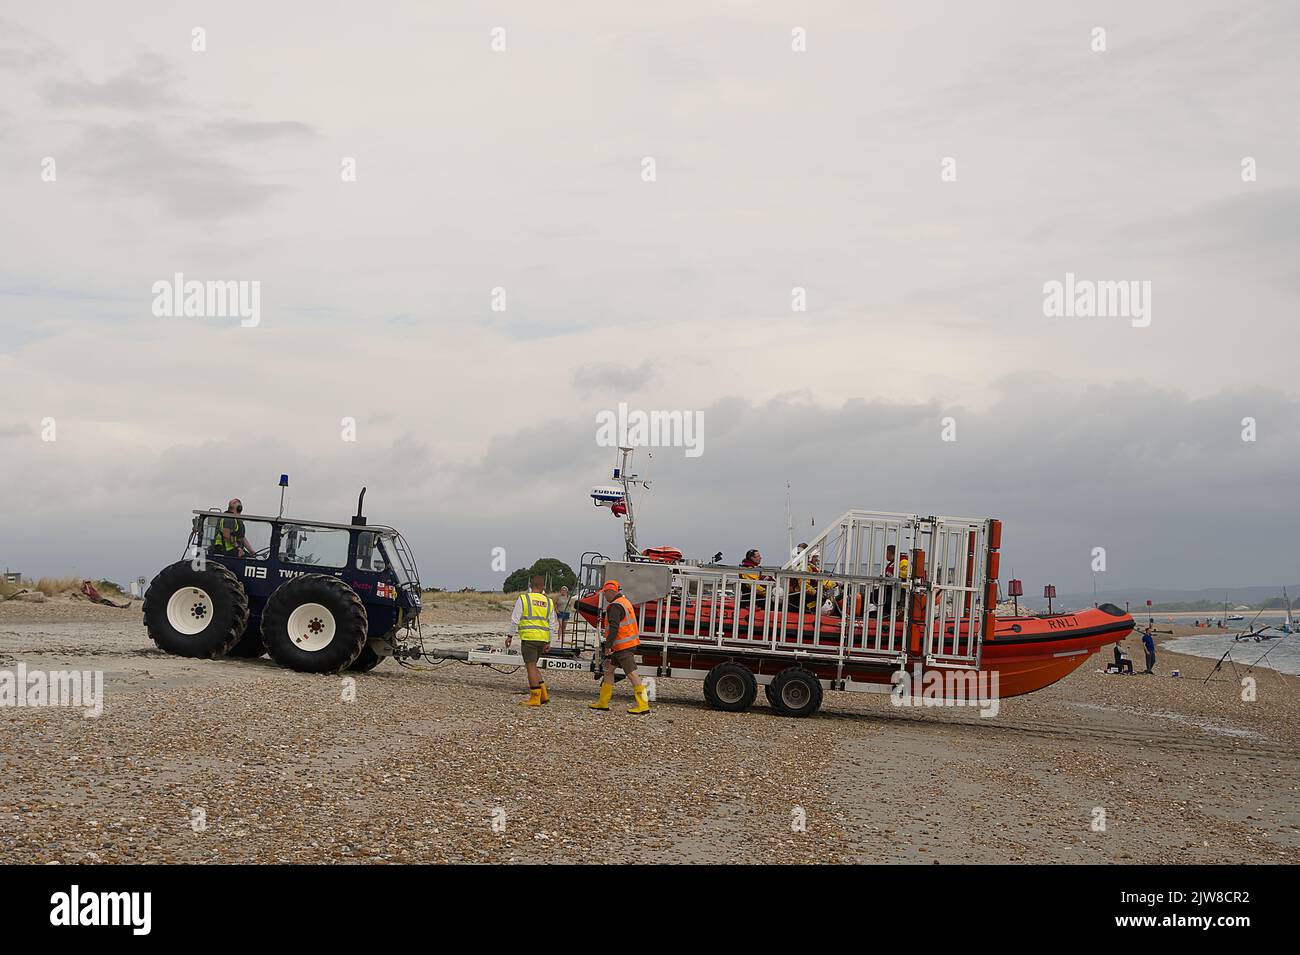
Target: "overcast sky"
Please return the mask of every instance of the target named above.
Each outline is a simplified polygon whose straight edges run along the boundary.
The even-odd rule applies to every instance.
[[[429,585],[493,587],[492,547],[506,547],[508,568],[622,546],[618,523],[586,497],[614,460],[596,441],[596,413],[618,405],[703,413],[703,454],[654,448],[640,540],[737,561],[750,545],[781,558],[788,480],[801,538],[850,507],[1003,518],[1004,564],[1034,588],[1090,589],[1092,548],[1108,549],[1099,588],[1280,584],[1300,580],[1300,334],[1300,146],[1293,94],[1300,85],[1300,8],[1293,2],[784,3],[695,0],[648,5],[500,3],[1,3],[0,25],[0,563],[33,575],[150,576],[181,553],[191,510],[241,496],[250,512],[275,512],[278,474],[291,473],[291,514],[343,521],[366,483],[370,517],[406,530]],[[153,286],[180,271],[187,279],[260,282],[260,324],[229,317],[155,317]],[[1043,285],[1066,278],[1151,283],[1149,326],[1123,317],[1046,318]],[[792,311],[793,288],[806,288],[807,311]],[[356,441],[343,441],[343,418],[356,419]]]

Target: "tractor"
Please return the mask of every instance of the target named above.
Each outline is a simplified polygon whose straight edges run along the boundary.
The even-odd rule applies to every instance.
[[[418,656],[421,591],[417,566],[404,537],[393,527],[368,524],[362,513],[365,491],[363,487],[352,523],[341,524],[292,518],[234,515],[215,509],[194,511],[190,536],[183,558],[160,571],[150,584],[143,601],[144,622],[152,640],[166,653],[198,658],[227,657],[254,658],[267,654],[279,665],[300,672],[370,671],[388,656]],[[234,531],[239,535],[238,547],[228,547]]]

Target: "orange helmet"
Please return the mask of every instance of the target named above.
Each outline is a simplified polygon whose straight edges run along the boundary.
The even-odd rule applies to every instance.
[[[601,589],[602,592],[616,592],[620,590],[620,586],[618,580],[608,580],[603,585]]]

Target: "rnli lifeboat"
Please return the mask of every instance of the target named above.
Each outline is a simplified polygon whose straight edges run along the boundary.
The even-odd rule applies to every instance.
[[[1133,617],[1112,603],[1081,611],[1039,616],[995,617],[992,633],[985,636],[980,659],[980,671],[997,671],[1000,696],[1004,698],[1030,693],[1057,682],[1084,663],[1090,655],[1106,645],[1127,637],[1134,628]],[[690,667],[695,656],[728,649],[743,652],[753,635],[769,632],[761,611],[751,610],[733,599],[721,603],[720,618],[714,626],[712,605],[686,606],[671,602],[649,601],[637,607],[644,635],[640,651],[643,662],[650,666]],[[785,643],[797,643],[810,651],[801,664],[823,679],[836,679],[839,660],[816,661],[819,648],[830,657],[840,646],[843,620],[839,615],[822,614],[817,622],[811,614],[784,610],[781,623]],[[884,668],[864,660],[854,664],[850,652],[848,669],[855,680],[888,683],[894,667]],[[575,601],[575,610],[590,626],[600,627],[602,613],[598,594],[588,594]],[[872,618],[855,622],[852,643],[863,647],[873,645],[880,622]],[[967,625],[949,626],[944,641],[959,644],[967,638]],[[772,666],[787,665],[773,660]],[[893,626],[905,626],[900,619]]]

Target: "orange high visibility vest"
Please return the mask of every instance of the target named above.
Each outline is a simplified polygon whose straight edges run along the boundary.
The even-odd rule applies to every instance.
[[[615,635],[613,644],[610,652],[617,652],[634,648],[639,645],[639,629],[636,622],[636,612],[625,596],[621,595],[612,602],[621,606],[624,611],[624,616]]]

